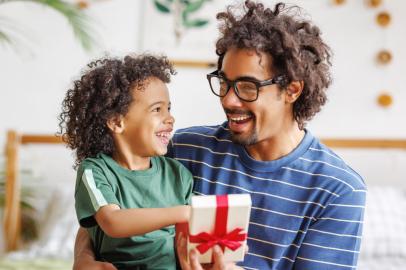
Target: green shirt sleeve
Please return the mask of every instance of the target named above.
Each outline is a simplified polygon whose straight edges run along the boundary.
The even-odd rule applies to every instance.
[[[185,202],[185,204],[189,205],[190,203],[193,187],[193,176],[189,170],[181,164],[180,165],[180,169],[183,187],[183,191]]]
[[[84,227],[91,227],[97,225],[94,215],[101,207],[110,204],[120,205],[117,199],[111,184],[102,169],[94,164],[84,162],[78,170],[75,194],[75,208],[77,217],[80,225]]]

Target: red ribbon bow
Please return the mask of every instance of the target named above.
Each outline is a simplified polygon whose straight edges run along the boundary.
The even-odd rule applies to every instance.
[[[238,227],[227,234],[228,207],[228,199],[227,195],[217,195],[216,198],[217,205],[216,210],[216,216],[214,233],[212,234],[205,232],[200,233],[196,235],[190,235],[188,240],[192,243],[198,243],[200,244],[196,247],[200,254],[204,254],[206,252],[215,245],[219,245],[224,252],[225,246],[233,251],[237,250],[241,246],[240,242],[245,240],[247,236],[246,233],[240,233],[244,230]]]

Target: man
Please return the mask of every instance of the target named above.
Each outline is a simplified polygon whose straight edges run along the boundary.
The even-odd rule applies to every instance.
[[[196,194],[215,194],[250,193],[253,202],[248,234],[249,251],[241,265],[246,269],[355,269],[360,246],[366,190],[363,180],[335,154],[320,142],[305,128],[305,124],[319,111],[326,101],[326,90],[330,84],[330,48],[321,40],[319,28],[296,16],[297,8],[285,8],[284,4],[277,4],[273,10],[247,0],[243,12],[230,8],[216,16],[222,23],[220,29],[221,35],[216,44],[216,51],[219,57],[217,70],[207,76],[212,92],[219,97],[228,120],[223,125],[194,127],[180,130],[174,135],[169,155],[180,161],[192,172],[195,181],[194,190]],[[185,258],[184,245],[185,239],[181,239],[178,246],[180,263],[184,269],[201,269],[194,259],[188,264]],[[220,253],[213,268],[226,269]]]

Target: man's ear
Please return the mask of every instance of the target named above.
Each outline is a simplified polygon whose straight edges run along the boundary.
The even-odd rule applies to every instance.
[[[303,81],[292,81],[286,88],[286,94],[285,99],[287,103],[293,103],[298,99],[302,92],[303,91],[304,83]]]
[[[120,114],[120,116],[116,116],[112,117],[111,118],[107,120],[107,125],[110,130],[114,133],[118,134],[123,132],[124,130],[124,123],[123,118]]]

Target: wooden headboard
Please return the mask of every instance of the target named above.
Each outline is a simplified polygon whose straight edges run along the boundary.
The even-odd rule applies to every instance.
[[[54,135],[40,135],[20,134],[13,130],[9,130],[7,134],[5,149],[5,168],[6,172],[5,181],[5,197],[4,220],[3,228],[4,232],[5,246],[5,251],[12,251],[17,249],[20,241],[21,229],[21,219],[20,196],[20,183],[18,175],[19,170],[18,161],[18,152],[20,145],[31,144],[61,144],[63,143],[61,138]]]
[[[13,130],[7,131],[7,139],[5,148],[6,162],[5,196],[4,225],[5,250],[8,251],[16,250],[19,246],[21,231],[20,186],[18,174],[19,170],[18,163],[18,150],[21,145],[32,144],[61,144],[63,143],[61,138],[54,135],[44,135],[26,134],[18,133]],[[382,139],[346,139],[326,138],[321,141],[331,148],[372,148],[401,149],[406,150],[406,140]]]

